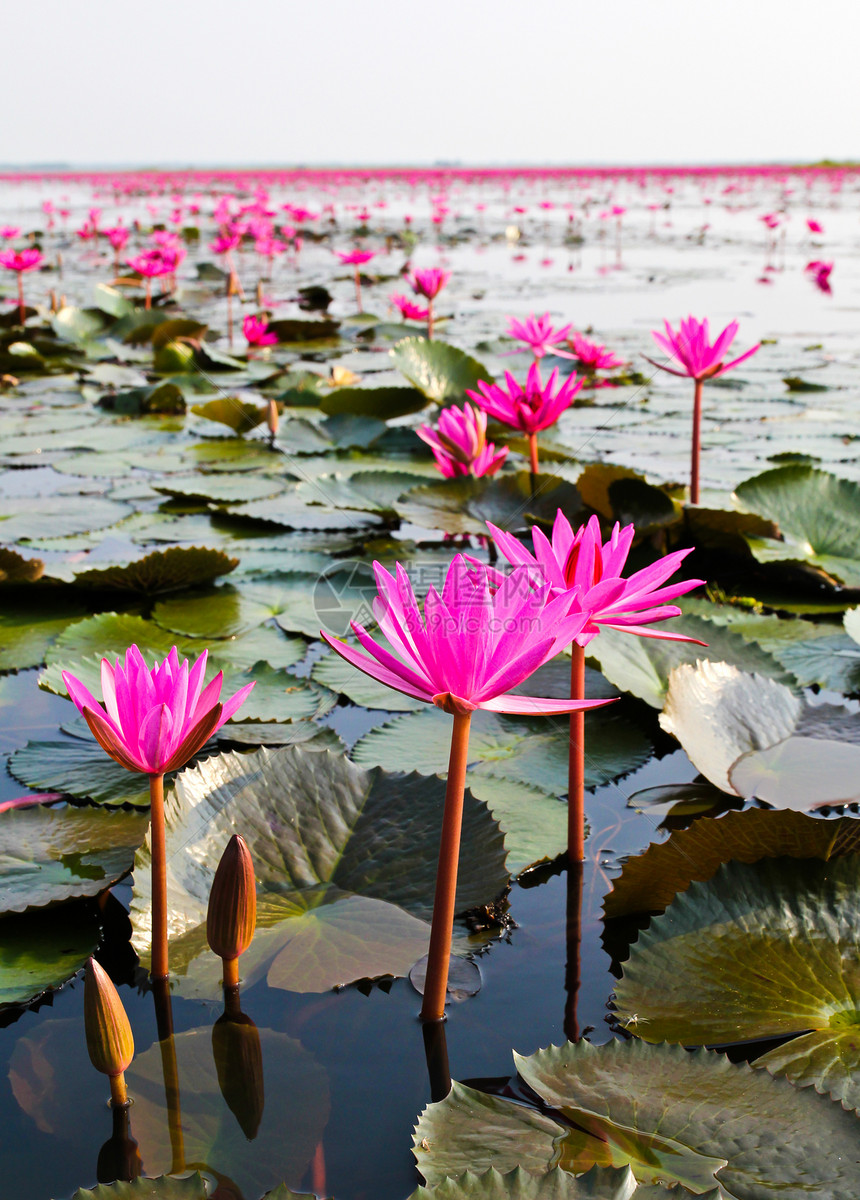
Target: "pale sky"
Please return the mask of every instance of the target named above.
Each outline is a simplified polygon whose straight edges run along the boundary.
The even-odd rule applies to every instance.
[[[145,165],[347,163],[662,163],[782,161],[860,158],[856,53],[860,21],[856,0],[627,0],[426,0],[255,0],[251,3],[223,0],[41,0],[4,9],[4,97],[0,162]]]

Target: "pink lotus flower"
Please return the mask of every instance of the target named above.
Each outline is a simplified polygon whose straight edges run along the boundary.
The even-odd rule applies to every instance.
[[[493,443],[488,443],[486,439],[487,414],[467,403],[461,409],[454,405],[442,410],[439,417],[437,429],[425,424],[416,431],[419,437],[430,446],[440,471],[447,479],[469,475],[476,477],[491,476],[500,469],[508,453],[507,446],[497,453]]]
[[[712,345],[709,339],[709,327],[707,318],[700,322],[690,315],[686,320],[681,320],[677,334],[665,320],[666,335],[653,330],[652,335],[657,344],[682,368],[678,369],[647,359],[653,366],[677,376],[689,377],[698,382],[707,379],[721,376],[755,354],[760,347],[760,343],[726,364],[723,360],[738,331],[738,321],[733,321],[722,331]]]
[[[368,655],[321,632],[323,639],[341,656],[362,672],[398,691],[454,713],[472,713],[475,709],[533,715],[566,712],[573,708],[594,706],[596,702],[575,702],[506,694],[577,636],[588,620],[588,612],[575,610],[568,595],[550,598],[550,584],[534,585],[529,571],[516,569],[494,588],[485,568],[473,565],[457,554],[449,567],[441,595],[430,587],[422,616],[406,571],[397,563],[394,577],[377,561],[373,567],[379,593],[372,606],[380,630],[397,654],[376,643],[362,626],[353,621],[352,628]]]
[[[43,256],[41,251],[35,248],[27,248],[19,251],[11,250],[0,252],[0,266],[21,273],[28,272],[37,268],[43,263]]]
[[[243,318],[243,332],[249,346],[260,347],[278,344],[278,335],[273,331],[269,331],[267,320],[248,314]]]
[[[813,260],[806,265],[804,271],[810,275],[815,286],[820,290],[826,294],[832,294],[832,289],[829,280],[831,274],[834,266],[834,262],[826,262],[819,260]]]
[[[228,254],[239,245],[241,238],[238,233],[221,233],[214,241],[210,243],[210,249],[215,253],[220,255],[224,254]]]
[[[366,654],[320,632],[325,641],[352,666],[394,690],[433,704],[454,716],[428,959],[421,1016],[427,1020],[440,1020],[444,1013],[453,920],[471,714],[477,709],[532,715],[568,712],[594,706],[599,702],[560,700],[504,694],[529,676],[580,631],[588,614],[573,611],[567,596],[549,600],[548,586],[532,587],[527,570],[515,570],[494,589],[485,568],[470,566],[460,554],[450,564],[441,595],[431,586],[421,614],[407,574],[399,563],[393,577],[378,562],[373,564],[379,593],[372,606],[379,627],[395,653],[374,641],[360,624],[351,625]]]
[[[407,277],[407,281],[415,294],[423,296],[432,302],[451,278],[451,272],[436,268],[415,270]]]
[[[9,226],[0,227],[0,238],[8,240],[14,239],[20,235],[21,231],[20,227]]]
[[[653,339],[679,365],[679,369],[655,362],[646,356],[646,360],[657,368],[677,376],[693,378],[695,384],[694,395],[690,497],[692,504],[698,504],[700,495],[699,479],[701,414],[703,381],[720,376],[749,358],[760,348],[760,343],[726,364],[724,358],[738,331],[738,321],[732,321],[721,333],[712,345],[709,339],[709,328],[707,319],[700,322],[690,315],[685,321],[681,320],[678,333],[664,320],[666,335],[652,330]]]
[[[360,250],[356,249],[351,251],[344,252],[336,251],[337,256],[344,265],[360,266],[365,264],[375,257],[376,252]]]
[[[652,638],[685,641],[697,640],[650,627],[653,623],[681,614],[677,606],[665,603],[700,585],[703,580],[686,580],[663,586],[691,550],[675,551],[625,579],[622,575],[635,532],[632,524],[622,530],[616,522],[608,541],[603,543],[598,519],[595,515],[575,533],[561,510],[557,512],[550,541],[537,526],[532,529],[534,555],[515,537],[487,523],[498,548],[517,570],[527,570],[533,583],[547,584],[553,602],[568,595],[575,610],[585,609],[588,620],[574,636],[571,651],[571,699],[584,699],[584,648],[604,627]],[[572,863],[584,859],[584,794],[585,788],[584,713],[575,709],[570,715],[568,810],[568,857]],[[496,583],[505,578],[499,572],[487,569]]]
[[[171,274],[175,267],[175,261],[172,256],[157,248],[144,251],[135,257],[127,260],[127,264],[137,274],[148,279]]]
[[[121,225],[104,231],[112,248],[117,252],[123,249],[128,242],[130,234],[128,229]]]
[[[534,362],[529,370],[525,387],[521,387],[509,372],[504,373],[507,390],[498,385],[479,381],[478,392],[467,389],[466,394],[492,417],[526,434],[529,440],[532,473],[537,474],[538,466],[537,433],[555,423],[561,414],[572,404],[584,381],[573,372],[555,392],[559,372],[555,368],[544,385],[538,364]]]
[[[681,609],[666,602],[701,585],[703,580],[683,580],[667,587],[662,586],[692,550],[688,549],[673,552],[627,578],[621,578],[636,531],[632,524],[622,528],[616,523],[608,540],[603,543],[597,516],[593,516],[575,532],[565,515],[559,509],[554,522],[550,541],[538,526],[532,529],[534,554],[530,553],[519,539],[487,522],[491,534],[499,549],[512,565],[531,569],[533,580],[549,584],[551,597],[569,594],[577,607],[587,611],[588,619],[574,639],[583,648],[605,627],[656,639],[690,641],[696,640],[647,627],[656,622],[680,615]]]
[[[822,225],[817,221],[807,217],[806,223],[808,228],[811,233],[819,234],[823,234],[824,230]]]
[[[394,305],[398,308],[401,314],[405,319],[422,320],[426,320],[429,314],[429,309],[421,307],[408,297],[398,294],[392,294],[388,297]]]
[[[529,315],[524,322],[512,317],[508,318],[507,336],[528,344],[537,360],[550,352],[556,352],[555,347],[566,340],[572,329],[571,323],[556,330],[551,323],[549,312],[540,317],[533,314]],[[562,351],[562,357],[570,357]]]
[[[610,352],[606,350],[605,346],[589,340],[575,331],[567,343],[571,346],[576,359],[590,375],[598,370],[607,370],[623,366],[623,361]]]
[[[8,250],[0,252],[0,266],[17,272],[17,296],[20,324],[24,326],[26,319],[26,309],[23,288],[23,274],[39,267],[43,261],[43,254],[36,248],[28,248],[20,251]]]
[[[102,658],[101,673],[104,707],[76,677],[63,670],[62,676],[71,698],[105,752],[127,770],[155,776],[177,770],[196,754],[210,736],[236,712],[255,684],[248,684],[223,704],[219,700],[223,677],[220,671],[204,690],[203,684],[208,652],[204,651],[189,670],[188,660],[180,660],[175,646],[162,663],[149,668],[135,644],[126,651],[124,663],[117,659],[115,667]]]

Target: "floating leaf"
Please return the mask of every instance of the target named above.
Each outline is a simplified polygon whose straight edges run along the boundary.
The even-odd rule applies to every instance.
[[[738,1200],[756,1200],[777,1191],[786,1200],[807,1200],[811,1195],[832,1200],[854,1200],[860,1175],[856,1151],[856,1118],[822,1096],[794,1090],[790,1085],[706,1051],[687,1052],[678,1047],[653,1047],[637,1042],[593,1046],[585,1041],[542,1050],[527,1058],[514,1055],[521,1076],[547,1106],[559,1112],[559,1121],[547,1114],[455,1083],[447,1098],[422,1112],[414,1135],[419,1169],[430,1186],[466,1170],[480,1171],[492,1166],[504,1172],[519,1166],[538,1176],[557,1166],[576,1174],[592,1165],[629,1166],[642,1183],[684,1184],[696,1193],[708,1192],[719,1183]]]
[[[330,318],[320,320],[300,319],[274,319],[268,323],[268,329],[277,334],[279,341],[285,343],[304,343],[323,340],[337,339],[340,324],[337,320]]]
[[[439,404],[464,401],[466,389],[476,389],[479,381],[493,382],[493,376],[481,363],[457,348],[443,341],[430,341],[423,337],[409,337],[398,343],[390,352],[396,367],[407,379],[429,399]]]
[[[149,805],[149,789],[146,777],[126,770],[108,756],[87,731],[86,736],[69,737],[62,741],[31,741],[11,755],[8,764],[9,774],[27,786],[39,790],[56,792],[109,805],[126,804],[142,807]]]
[[[710,880],[721,865],[730,861],[752,863],[764,858],[792,857],[801,859],[818,858],[828,861],[835,858],[860,853],[860,821],[851,817],[823,820],[792,811],[767,811],[751,809],[742,812],[730,811],[716,819],[697,820],[687,829],[672,831],[665,842],[652,844],[641,854],[627,859],[603,904],[605,917],[612,918],[629,914],[664,911],[678,893],[686,890],[692,882]]]
[[[341,387],[334,389],[320,399],[319,406],[323,412],[329,415],[350,414],[377,418],[386,421],[421,411],[428,403],[428,396],[416,387],[392,387]]]
[[[151,595],[184,589],[212,583],[214,579],[233,571],[240,561],[218,550],[199,547],[177,547],[155,551],[126,565],[81,571],[74,575],[75,584],[95,590],[109,590]]]
[[[408,1200],[587,1200],[636,1200],[636,1180],[629,1168],[615,1169],[593,1168],[587,1173],[576,1178],[560,1168],[555,1168],[537,1177],[519,1167],[503,1174],[492,1167],[481,1175],[468,1170],[454,1179],[444,1179],[433,1188],[419,1187]]]
[[[321,620],[316,610],[315,587],[319,586],[312,575],[292,572],[199,590],[195,595],[161,601],[153,608],[153,619],[166,630],[197,638],[229,637],[246,633],[274,617],[284,630],[307,633],[309,637],[318,636]],[[335,581],[340,582],[341,572],[333,568]],[[350,597],[344,593],[344,604],[348,605]]]
[[[191,406],[191,412],[204,418],[227,426],[239,434],[244,434],[255,428],[265,420],[267,411],[266,406],[259,406],[247,401],[242,401],[235,397],[220,397],[202,404]]]
[[[88,607],[80,599],[51,595],[39,596],[39,602],[16,600],[12,602],[4,599],[0,614],[0,670],[21,670],[40,665],[44,660],[48,648],[70,623],[85,615]]]
[[[328,653],[319,659],[312,669],[311,675],[314,680],[335,692],[346,696],[355,703],[370,709],[380,709],[390,711],[415,711],[425,707],[424,702],[394,691],[358,670],[336,653]]]
[[[53,495],[45,497],[29,497],[25,499],[0,498],[0,540],[9,543],[17,541],[34,541],[42,537],[59,537],[107,527],[114,524],[130,512],[129,507],[97,496]]]
[[[139,1177],[131,1182],[118,1181],[114,1183],[97,1185],[94,1189],[80,1188],[73,1194],[72,1200],[207,1200],[210,1194],[205,1179],[196,1171],[194,1174],[182,1179],[169,1176],[160,1176],[156,1178]]]
[[[792,465],[767,471],[739,485],[734,493],[744,508],[777,522],[783,541],[765,538],[748,538],[753,554],[762,562],[785,560],[807,563],[852,588],[860,588],[860,484],[836,476],[810,466]]]
[[[487,520],[508,531],[523,530],[541,520],[552,521],[560,508],[575,524],[582,507],[578,491],[572,484],[556,476],[539,475],[536,493],[533,497],[531,477],[527,471],[490,478],[463,477],[413,489],[405,494],[397,507],[401,518],[421,527],[446,530],[450,534],[487,534]]]
[[[236,473],[220,472],[207,475],[198,473],[192,476],[175,476],[155,486],[155,490],[169,496],[182,498],[189,497],[222,504],[232,504],[274,496],[285,488],[282,480],[264,476],[249,477],[247,473]]]
[[[8,915],[0,919],[0,1006],[26,1003],[49,990],[58,988],[79,971],[98,945],[100,938],[99,924],[92,906],[82,902],[63,906],[59,910]]]
[[[805,1033],[804,1037],[756,1060],[755,1066],[765,1066],[803,1087],[811,1085],[848,1107],[860,1110],[860,985],[856,970],[860,916],[860,854],[823,861],[805,861],[802,868],[788,859],[769,859],[756,864],[728,863],[707,883],[693,883],[638,940],[615,991],[618,1020],[648,1042],[669,1041],[692,1045],[735,1042]]]
[[[75,898],[100,894],[130,870],[135,852],[145,836],[148,821],[145,816],[129,812],[116,813],[90,808],[51,807],[37,804],[3,813],[0,819],[0,913],[18,912]]]
[[[275,986],[346,983],[372,972],[399,973],[418,940],[418,926],[430,918],[445,787],[440,780],[363,770],[339,755],[290,747],[273,753],[263,749],[248,755],[224,754],[183,772],[174,795],[166,801],[167,855],[170,866],[168,928],[173,945],[171,963],[180,989],[186,972],[195,993],[217,996],[220,966],[206,948],[205,927],[209,890],[221,852],[239,820],[256,868],[260,932],[243,958],[243,971],[249,981],[267,971]],[[489,903],[507,883],[502,834],[485,807],[466,794],[457,911]],[[150,924],[149,846],[138,851],[132,907],[133,942],[142,955],[148,953]],[[294,958],[312,965],[305,977],[296,971]],[[362,921],[367,923],[364,950],[360,937]],[[295,940],[294,955],[283,948]]]
[[[775,806],[801,810],[860,801],[860,746],[830,739],[793,736],[773,746],[747,752],[732,766],[729,775],[731,786],[737,794],[750,798],[756,798]]]

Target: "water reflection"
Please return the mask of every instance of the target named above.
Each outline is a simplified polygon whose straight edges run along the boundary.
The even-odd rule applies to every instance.
[[[154,979],[152,984],[164,1084],[165,1100],[172,1160],[171,1174],[185,1171],[185,1156],[179,1085],[179,1077],[174,1032],[172,1007],[168,978]]]
[[[97,1179],[99,1183],[130,1182],[142,1174],[143,1168],[137,1141],[131,1136],[130,1121],[130,1104],[111,1107],[112,1132],[110,1137],[100,1149],[97,1162]]]
[[[259,1032],[255,1022],[240,1009],[239,986],[224,989],[225,1009],[214,1025],[212,1031],[212,1050],[221,1094],[248,1140],[253,1140],[257,1135],[264,1111],[265,1095],[262,1050]]]
[[[428,1021],[423,1023],[423,1035],[426,1060],[430,1084],[430,1098],[433,1103],[445,1098],[451,1089],[451,1078],[445,1025],[445,1021]]]

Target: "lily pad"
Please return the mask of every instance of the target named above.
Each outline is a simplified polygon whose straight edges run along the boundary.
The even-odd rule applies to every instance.
[[[94,908],[82,902],[63,906],[59,910],[7,915],[0,920],[0,1006],[26,1003],[48,991],[59,988],[82,968],[100,941],[100,929]]]
[[[85,735],[67,737],[60,741],[32,741],[12,754],[8,762],[8,771],[20,782],[37,790],[52,791],[108,805],[127,804],[145,808],[150,802],[147,777],[126,770],[107,755],[87,730]]]
[[[469,751],[472,773],[512,780],[553,796],[566,794],[568,784],[569,722],[562,717],[515,718],[480,710],[473,715]],[[446,771],[450,738],[450,718],[438,709],[425,705],[420,712],[397,718],[390,723],[365,735],[356,745],[352,754],[356,762],[381,765],[390,770],[404,770],[408,765],[428,775]],[[650,757],[651,744],[636,726],[615,714],[600,712],[586,719],[586,788],[598,787],[639,767]]]
[[[18,600],[11,602],[5,599],[0,610],[0,670],[21,670],[40,665],[44,660],[48,648],[70,623],[84,616],[89,609],[80,599],[46,594],[39,597],[39,602]]]
[[[193,498],[220,504],[234,504],[274,496],[283,490],[284,484],[282,480],[266,476],[250,476],[246,473],[217,472],[217,473],[176,476],[155,485],[155,490],[175,498]]]
[[[484,365],[452,345],[439,340],[431,341],[423,337],[410,337],[398,342],[390,353],[396,367],[406,378],[430,400],[443,404],[464,401],[466,389],[476,389],[479,381],[493,382],[493,377]]]
[[[776,1192],[786,1200],[807,1200],[811,1196],[839,1200],[853,1200],[860,1177],[856,1151],[856,1118],[822,1096],[795,1090],[788,1084],[704,1050],[690,1054],[678,1047],[653,1047],[637,1042],[593,1046],[585,1041],[542,1050],[527,1058],[514,1055],[521,1076],[547,1106],[542,1112],[455,1083],[448,1097],[422,1112],[414,1135],[420,1172],[431,1186],[448,1177],[493,1166],[504,1172],[519,1166],[538,1176],[557,1166],[576,1174],[592,1165],[629,1166],[643,1184],[682,1184],[695,1193],[707,1193],[719,1184],[740,1200],[758,1200]],[[555,1121],[546,1109],[560,1114]]]
[[[113,1183],[97,1185],[94,1189],[80,1188],[72,1195],[72,1200],[207,1200],[210,1194],[206,1180],[196,1171],[194,1174],[182,1179],[169,1176],[160,1176],[156,1178],[139,1177],[131,1182],[118,1181]]]
[[[766,538],[748,538],[754,557],[763,562],[786,560],[807,563],[851,588],[860,588],[860,484],[836,476],[810,466],[792,465],[771,470],[744,482],[736,488],[735,495],[744,508],[777,522],[783,541]]]
[[[314,576],[293,572],[279,575],[217,586],[191,595],[158,602],[153,609],[153,619],[164,629],[191,637],[202,638],[231,637],[246,633],[274,617],[284,629],[318,637],[320,622],[314,610]]]
[[[742,812],[730,811],[716,819],[696,820],[689,829],[673,830],[665,842],[652,844],[641,854],[628,858],[604,901],[604,914],[608,919],[633,913],[662,913],[679,893],[685,891],[692,882],[710,880],[721,865],[730,861],[752,863],[764,858],[790,857],[800,859],[819,858],[826,861],[860,852],[860,820],[851,817],[823,820],[792,811],[767,811],[751,809]]]
[[[636,1200],[636,1180],[629,1168],[616,1169],[595,1167],[576,1178],[568,1172],[556,1167],[542,1175],[534,1176],[520,1167],[503,1174],[492,1167],[482,1173],[467,1171],[455,1178],[444,1179],[433,1188],[419,1187],[408,1200],[587,1200]]]
[[[402,519],[421,527],[443,530],[450,534],[487,534],[487,520],[508,531],[523,530],[541,520],[551,522],[560,508],[575,524],[583,504],[575,486],[555,475],[538,475],[537,488],[533,495],[531,474],[525,471],[491,478],[463,477],[413,489],[404,495],[396,508]]]
[[[226,426],[238,434],[244,434],[257,427],[266,419],[267,407],[254,404],[248,401],[242,401],[235,397],[220,397],[202,404],[191,406],[191,413]]]
[[[222,551],[200,547],[175,547],[164,550],[157,550],[124,566],[93,568],[76,573],[74,577],[75,584],[95,590],[108,590],[150,595],[185,589],[212,583],[215,578],[229,573],[237,567],[240,560],[231,557]]]
[[[95,896],[110,887],[131,868],[135,852],[144,839],[148,823],[146,816],[127,812],[116,813],[90,808],[51,807],[38,805],[10,810],[0,817],[0,913],[20,912],[84,896]]]
[[[45,497],[29,497],[25,499],[0,499],[0,540],[9,543],[17,541],[34,541],[41,537],[57,537],[80,533],[113,525],[131,511],[127,506],[97,496],[53,495]]]
[[[217,996],[220,966],[205,946],[205,925],[209,890],[223,847],[239,826],[253,856],[258,887],[261,932],[242,959],[247,979],[272,970],[275,986],[317,983],[348,983],[369,973],[401,973],[404,940],[412,954],[421,926],[431,915],[444,793],[440,780],[361,769],[339,755],[291,747],[275,752],[263,749],[249,755],[223,754],[184,772],[166,806],[169,911],[168,926],[172,942],[171,965],[181,990],[186,974],[194,991]],[[459,912],[492,901],[508,882],[501,831],[487,810],[469,794],[466,801],[457,906]],[[146,844],[138,853],[131,910],[134,945],[142,955],[148,953],[150,920],[149,848]],[[307,974],[297,976],[294,960],[306,962]],[[204,955],[206,961],[195,971],[195,960]],[[361,921],[367,922],[362,950]],[[295,952],[283,951],[293,941]]]
[[[756,1060],[756,1066],[765,1066],[802,1087],[811,1085],[854,1110],[860,1109],[860,988],[856,971],[860,898],[860,854],[827,861],[806,861],[801,871],[796,860],[769,859],[756,864],[728,863],[707,883],[693,883],[639,939],[615,991],[618,1020],[629,1027],[635,1013],[635,1031],[642,1039],[697,1045],[806,1034],[802,1038]]]
[[[377,418],[386,421],[421,411],[429,402],[427,395],[416,387],[392,387],[341,387],[334,389],[320,399],[319,406],[323,412],[329,415],[350,414]]]
[[[359,671],[339,655],[332,652],[321,657],[314,666],[310,675],[315,681],[336,692],[347,697],[355,703],[370,709],[377,709],[395,712],[420,710],[426,707],[422,701],[399,693]]]

